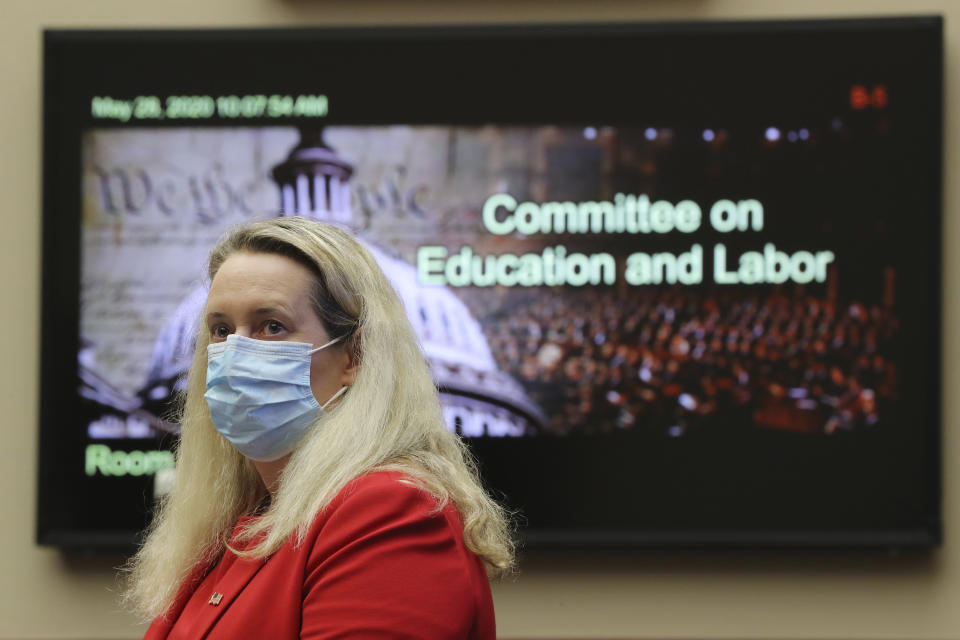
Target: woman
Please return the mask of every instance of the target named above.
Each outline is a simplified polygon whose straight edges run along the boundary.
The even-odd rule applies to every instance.
[[[495,638],[494,619],[487,576],[500,576],[512,567],[513,550],[504,513],[481,489],[468,451],[443,424],[436,389],[398,297],[368,252],[347,234],[332,226],[287,216],[237,228],[212,251],[209,267],[211,284],[184,400],[175,486],[157,514],[142,548],[132,560],[128,602],[154,621],[145,638]]]

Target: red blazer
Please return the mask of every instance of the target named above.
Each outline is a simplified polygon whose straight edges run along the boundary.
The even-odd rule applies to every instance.
[[[167,615],[156,619],[146,633],[145,640],[184,638],[231,639],[342,638],[495,639],[495,621],[489,584],[479,559],[463,545],[461,519],[452,504],[437,512],[435,499],[423,491],[402,482],[402,473],[380,472],[355,479],[318,515],[301,545],[288,542],[266,561],[240,558],[228,550],[206,577],[200,569],[186,582]]]

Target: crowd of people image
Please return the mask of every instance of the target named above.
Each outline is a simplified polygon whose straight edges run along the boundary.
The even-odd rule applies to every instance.
[[[869,428],[878,422],[883,405],[897,393],[897,368],[889,353],[899,322],[888,308],[856,302],[841,303],[798,292],[689,291],[677,288],[660,290],[650,295],[624,297],[612,289],[575,292],[517,288],[500,290],[498,310],[481,319],[499,368],[515,376],[550,418],[543,432],[557,435],[606,433],[622,430],[657,430],[675,437],[697,429],[763,428],[826,434]]]

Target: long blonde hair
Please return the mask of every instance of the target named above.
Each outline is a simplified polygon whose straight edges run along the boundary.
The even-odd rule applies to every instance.
[[[346,329],[358,367],[354,385],[304,437],[281,473],[279,485],[267,510],[246,528],[244,538],[262,537],[242,554],[258,558],[266,558],[293,537],[298,544],[316,516],[350,480],[375,470],[401,470],[443,504],[452,501],[463,519],[465,544],[483,561],[490,577],[504,574],[514,566],[514,548],[506,512],[482,489],[473,459],[463,443],[444,424],[436,390],[427,363],[398,296],[368,251],[349,235],[336,227],[301,218],[284,217],[249,224],[235,229],[212,250],[209,265],[210,280],[229,256],[238,251],[282,254],[306,265],[315,274],[314,308],[332,336]],[[181,436],[175,453],[177,476],[172,491],[160,504],[143,545],[130,562],[125,602],[148,619],[166,612],[193,568],[213,562],[222,554],[238,517],[255,512],[267,492],[252,462],[237,452],[213,426],[204,397],[209,335],[200,328],[180,414]]]

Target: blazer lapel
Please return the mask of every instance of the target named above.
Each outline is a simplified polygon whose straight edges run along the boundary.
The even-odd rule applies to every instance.
[[[190,638],[204,638],[250,581],[265,564],[266,559],[252,559],[233,556],[232,563],[223,576],[212,588],[211,594],[202,594],[207,602],[201,613],[190,627]]]
[[[145,635],[143,640],[165,640],[172,628],[173,624],[177,621],[193,594],[195,586],[202,582],[208,566],[198,564],[193,569],[181,587],[174,601],[166,613],[158,617],[153,621]]]

